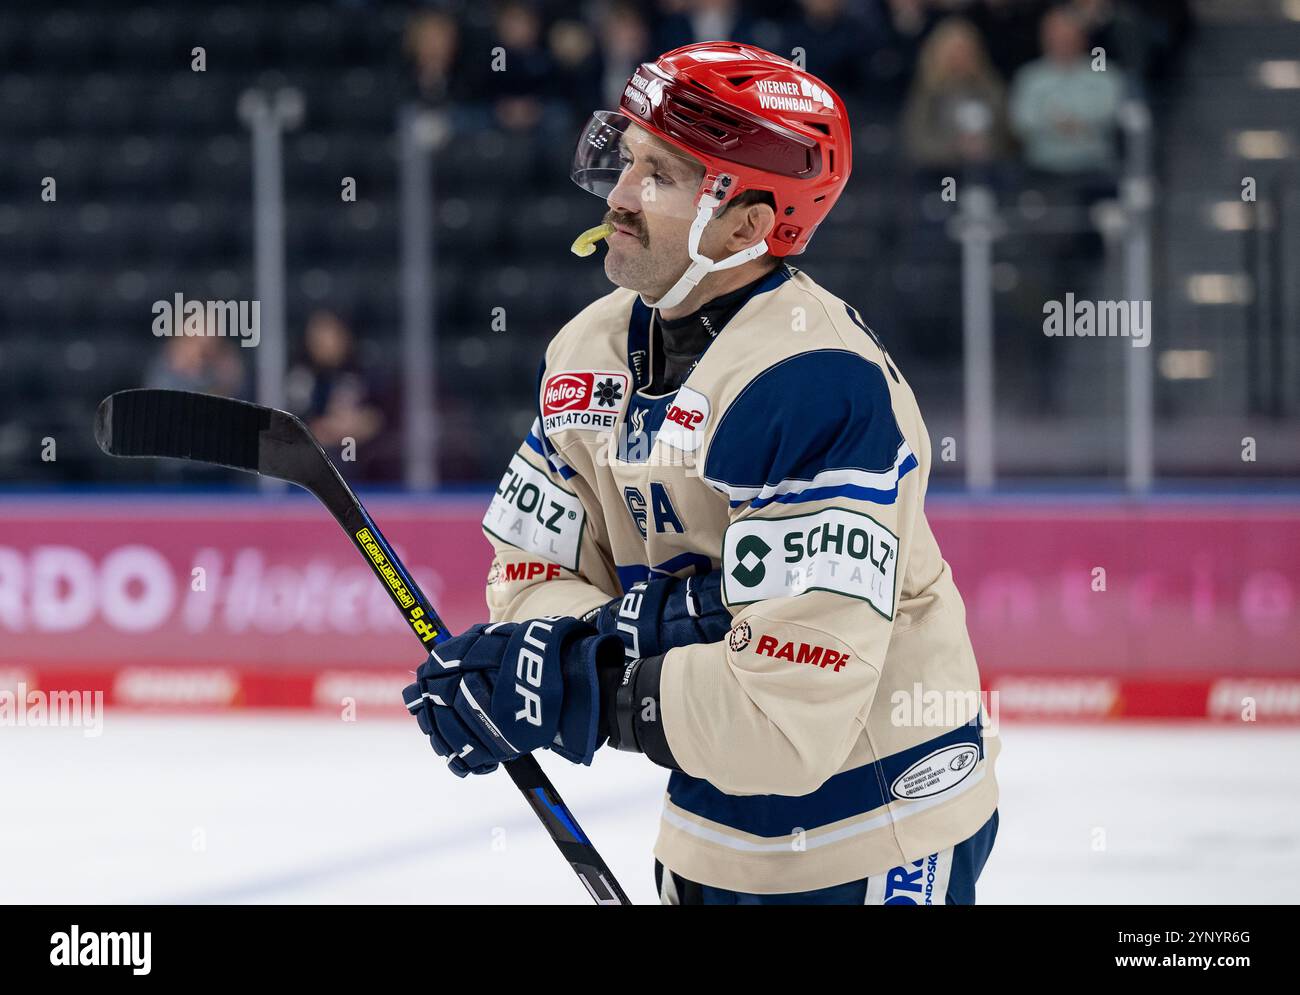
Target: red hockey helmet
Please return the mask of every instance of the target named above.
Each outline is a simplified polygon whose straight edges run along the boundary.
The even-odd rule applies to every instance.
[[[704,42],[681,47],[637,68],[625,88],[617,116],[606,112],[594,116],[580,142],[572,173],[578,184],[603,195],[618,181],[614,163],[600,159],[609,139],[590,141],[594,132],[616,126],[619,115],[702,162],[706,171],[695,202],[710,197],[717,207],[745,190],[767,191],[774,197],[777,221],[765,247],[776,257],[800,253],[842,192],[851,170],[851,137],[846,107],[832,89],[790,61],[756,47],[729,42]]]

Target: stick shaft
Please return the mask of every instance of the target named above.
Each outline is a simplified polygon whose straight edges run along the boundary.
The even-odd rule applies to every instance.
[[[174,458],[225,466],[295,483],[313,494],[342,526],[426,650],[451,637],[441,619],[332,461],[300,420],[286,412],[225,398],[171,390],[137,389],[114,393],[99,405],[94,429],[97,442],[106,454],[123,457]],[[524,755],[503,765],[597,905],[626,905],[632,904],[533,756]]]
[[[552,839],[597,904],[602,905],[628,905],[632,904],[612,873],[534,757],[523,755],[502,765],[525,797]],[[334,508],[328,500],[323,501],[352,540],[405,618],[413,633],[427,650],[450,637],[449,631],[387,540],[346,483],[345,488],[351,500],[346,508]]]

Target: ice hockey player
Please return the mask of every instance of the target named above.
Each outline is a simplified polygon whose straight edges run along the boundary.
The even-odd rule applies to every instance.
[[[582,765],[603,745],[635,752],[671,771],[655,856],[660,900],[672,904],[969,904],[997,830],[996,738],[979,703],[979,678],[960,596],[923,512],[932,447],[911,389],[859,312],[783,261],[800,253],[843,190],[851,168],[850,128],[843,102],[830,88],[789,61],[752,46],[720,42],[686,45],[636,69],[616,111],[597,111],[579,138],[572,178],[606,201],[605,223],[574,243],[581,255],[607,237],[605,273],[618,288],[577,314],[548,344],[537,385],[537,418],[506,470],[482,524],[495,553],[486,588],[490,619],[441,645],[405,696],[423,731],[457,774],[488,772],[505,760],[542,747]]]

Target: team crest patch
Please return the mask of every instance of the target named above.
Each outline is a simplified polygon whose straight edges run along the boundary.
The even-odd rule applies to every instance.
[[[542,427],[547,436],[565,430],[612,431],[616,425],[619,413],[626,401],[630,378],[623,371],[566,371],[549,377],[543,383],[541,398]]]
[[[728,633],[728,646],[734,652],[740,652],[748,646],[752,637],[752,631],[749,623],[745,621],[733,627]]]

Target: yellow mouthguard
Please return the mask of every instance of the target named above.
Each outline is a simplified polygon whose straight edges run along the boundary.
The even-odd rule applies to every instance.
[[[571,246],[571,252],[580,257],[586,257],[595,252],[597,242],[606,238],[615,231],[614,225],[606,224],[601,224],[582,233],[575,239]]]

